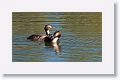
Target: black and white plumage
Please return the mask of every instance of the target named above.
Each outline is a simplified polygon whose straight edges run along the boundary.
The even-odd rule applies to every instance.
[[[61,51],[61,47],[59,45],[58,41],[61,36],[61,31],[55,31],[53,35],[50,33],[49,29],[53,28],[53,26],[49,25],[45,25],[44,29],[46,34],[42,35],[38,34],[29,35],[31,36],[27,37],[28,40],[35,41],[44,41],[45,45],[46,46],[53,47],[55,51],[55,52],[59,53]]]
[[[52,35],[50,36],[46,36],[44,40],[44,42],[48,42],[57,43],[57,42],[61,36],[61,32],[60,31],[56,31],[56,33],[55,31],[52,37]]]

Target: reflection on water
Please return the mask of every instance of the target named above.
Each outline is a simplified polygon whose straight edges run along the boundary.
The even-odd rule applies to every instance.
[[[51,48],[52,47],[57,54],[61,52],[61,45],[60,47],[59,43],[53,43],[45,42],[45,46]]]
[[[14,62],[101,62],[102,60],[102,13],[100,12],[73,12],[75,13],[69,12],[45,12],[47,13],[41,12],[13,12],[12,16],[13,21],[12,22],[12,32],[13,30],[12,43],[13,47],[12,60]],[[59,44],[54,44],[50,47],[51,46],[45,46],[45,43],[43,42],[33,42],[26,39],[29,35],[34,34],[45,34],[43,29],[45,24],[50,24],[54,26],[55,26],[55,28],[50,30],[52,34],[53,33],[57,30],[61,30],[62,31],[62,35],[59,41]]]

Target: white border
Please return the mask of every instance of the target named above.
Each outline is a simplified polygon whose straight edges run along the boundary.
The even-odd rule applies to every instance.
[[[114,5],[112,0],[23,0],[25,1],[17,0],[3,0],[5,1],[0,1],[0,19],[0,33],[1,39],[0,41],[2,45],[0,55],[0,73],[5,74],[114,74]],[[102,12],[102,62],[12,62],[12,28],[12,12]]]

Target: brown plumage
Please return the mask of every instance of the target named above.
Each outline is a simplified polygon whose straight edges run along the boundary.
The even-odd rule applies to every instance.
[[[44,29],[46,33],[46,35],[36,34],[30,35],[32,36],[27,37],[28,40],[35,41],[41,41],[45,39],[45,37],[50,36],[51,35],[49,29],[50,29],[54,27],[52,26],[48,24],[49,25],[45,25]]]

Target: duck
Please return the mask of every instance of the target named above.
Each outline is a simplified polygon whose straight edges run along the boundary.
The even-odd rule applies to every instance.
[[[27,40],[36,41],[43,41],[45,38],[46,37],[50,36],[48,37],[52,36],[52,35],[49,30],[55,27],[51,26],[53,25],[48,24],[46,25],[45,25],[44,29],[46,34],[37,34],[29,35],[31,36],[27,37]]]

